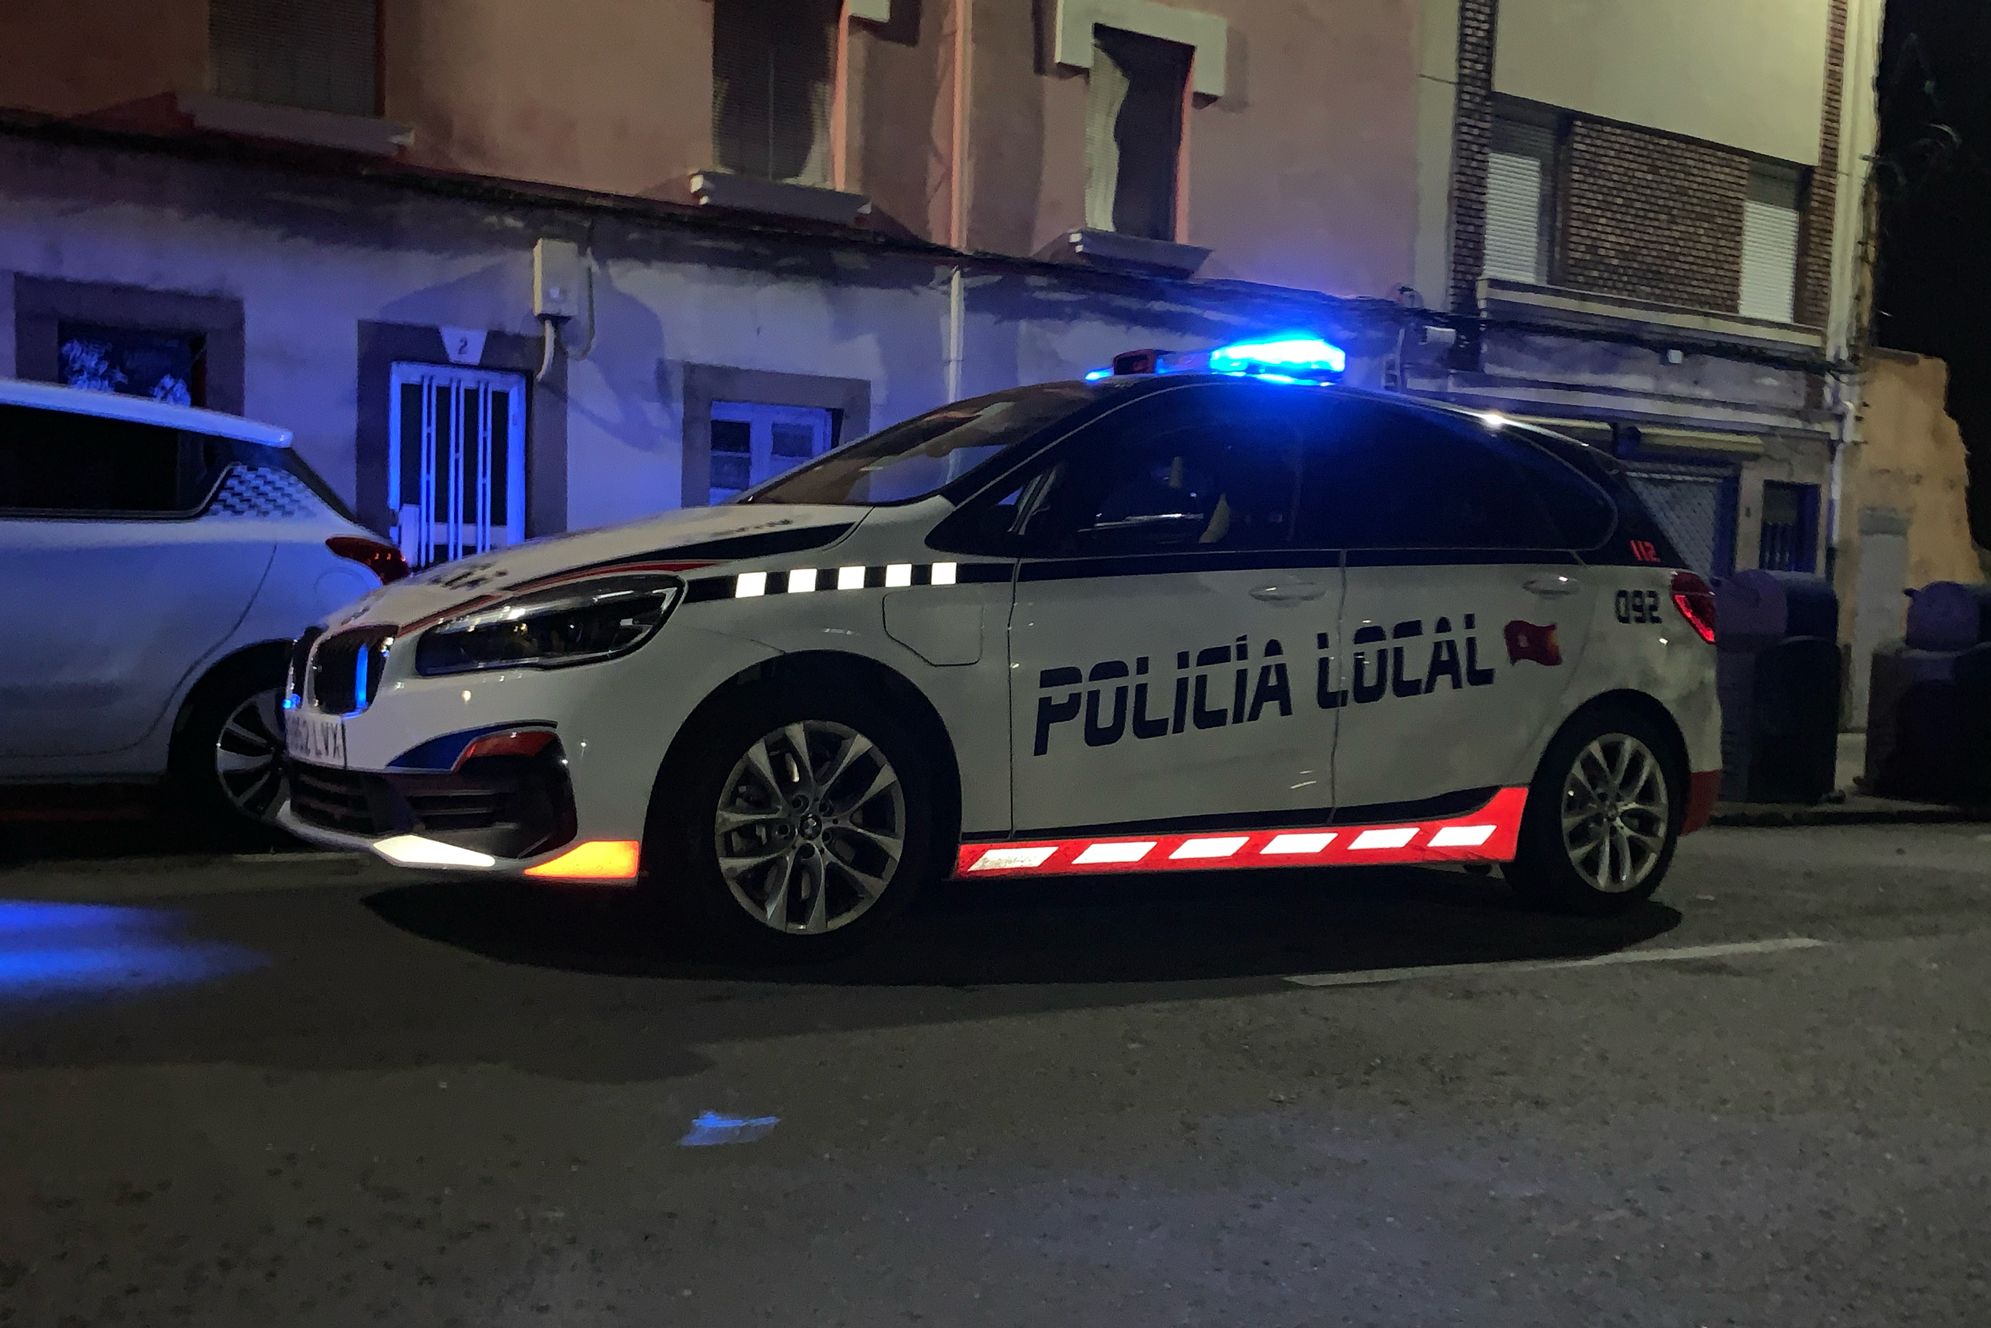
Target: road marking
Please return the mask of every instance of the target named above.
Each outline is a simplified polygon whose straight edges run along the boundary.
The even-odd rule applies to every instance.
[[[1472,976],[1631,964],[1677,962],[1798,951],[1826,946],[1828,942],[1810,937],[1785,937],[1765,940],[1650,949],[1634,949],[1575,959],[1493,961],[1485,963],[1464,963],[1294,975],[1284,978],[1288,983],[1309,987],[1361,986],[1459,976]]]

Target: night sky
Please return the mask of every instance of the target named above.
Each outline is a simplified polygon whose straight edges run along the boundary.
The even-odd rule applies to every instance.
[[[1950,412],[1959,422],[1971,459],[1971,520],[1977,544],[1991,546],[1991,76],[1991,4],[1983,0],[1888,0],[1880,79],[1881,133],[1876,170],[1881,191],[1876,341],[1883,346],[1935,354],[1951,365]]]

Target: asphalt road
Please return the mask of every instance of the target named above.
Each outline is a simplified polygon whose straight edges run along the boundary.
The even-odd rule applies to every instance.
[[[612,905],[389,877],[335,860],[82,860],[0,870],[0,1325],[942,1325],[1972,1325],[1991,1319],[1991,826],[1714,831],[1688,841],[1661,903],[1617,924],[1542,919],[1511,908],[1495,882],[1447,871],[985,885],[932,897],[881,947],[828,970],[751,975],[701,965]]]

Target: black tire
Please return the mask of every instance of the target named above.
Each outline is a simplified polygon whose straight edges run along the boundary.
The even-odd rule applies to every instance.
[[[1613,706],[1598,708],[1575,716],[1548,746],[1530,788],[1515,860],[1502,868],[1505,878],[1518,897],[1529,904],[1554,911],[1592,917],[1622,915],[1651,897],[1663,880],[1677,848],[1689,784],[1675,735],[1634,709]],[[1592,877],[1612,875],[1607,859],[1573,851],[1564,831],[1565,792],[1578,762],[1600,742],[1607,751],[1626,750],[1613,742],[1632,739],[1651,756],[1665,793],[1662,842],[1648,860],[1640,860],[1644,873],[1622,888],[1603,889]],[[1628,802],[1623,813],[1626,825],[1648,836],[1660,833],[1645,813],[1635,812]],[[1571,799],[1571,812],[1590,811],[1581,799]],[[1612,816],[1600,809],[1596,825],[1608,825]]]
[[[645,899],[698,945],[731,957],[806,962],[831,958],[868,943],[908,906],[924,886],[945,873],[955,838],[952,811],[942,793],[941,756],[929,750],[916,731],[879,699],[772,682],[747,685],[717,698],[695,715],[674,743],[653,791],[643,847],[641,886]],[[730,782],[749,751],[793,725],[803,725],[812,744],[832,725],[862,736],[896,775],[902,796],[902,850],[874,898],[846,920],[819,931],[798,930],[810,923],[805,915],[779,929],[753,914],[720,867],[717,818],[724,798],[734,807],[750,788]],[[847,864],[837,855],[868,852],[859,832],[841,832],[831,825],[819,829],[811,867],[798,862],[795,871],[816,871],[815,886],[826,892],[831,907],[858,907],[851,866],[876,871],[884,859],[873,857]],[[788,899],[800,907],[815,899],[800,875]],[[845,801],[867,772],[857,769],[851,781],[831,783]],[[777,894],[770,877],[740,883],[744,895],[766,885],[768,900]],[[805,823],[797,818],[784,833],[801,849]],[[734,835],[756,837],[768,832],[757,826]],[[742,852],[742,838],[730,837],[729,847]],[[834,763],[826,757],[818,768],[825,773]],[[823,805],[831,803],[831,789],[824,789]]]
[[[201,834],[233,847],[259,848],[287,842],[281,831],[270,818],[284,797],[281,738],[275,701],[283,685],[281,657],[269,665],[253,660],[237,661],[202,679],[185,704],[169,752],[170,806]],[[254,754],[261,741],[275,762],[269,780],[245,780],[237,770],[224,782],[222,756],[246,757]],[[258,713],[244,723],[244,708],[252,706]]]

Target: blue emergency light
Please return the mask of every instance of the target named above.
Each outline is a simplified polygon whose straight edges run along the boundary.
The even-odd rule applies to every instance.
[[[1206,372],[1261,379],[1266,381],[1315,385],[1334,381],[1346,371],[1347,357],[1344,349],[1316,336],[1295,334],[1225,345],[1205,351],[1163,352],[1152,350],[1130,351],[1115,357],[1112,367],[1089,371],[1084,378],[1092,383],[1122,375]]]
[[[1317,337],[1285,337],[1276,339],[1236,343],[1210,351],[1210,369],[1214,372],[1263,376],[1269,374],[1286,375],[1309,381],[1342,374],[1346,369],[1347,357],[1343,349]]]

